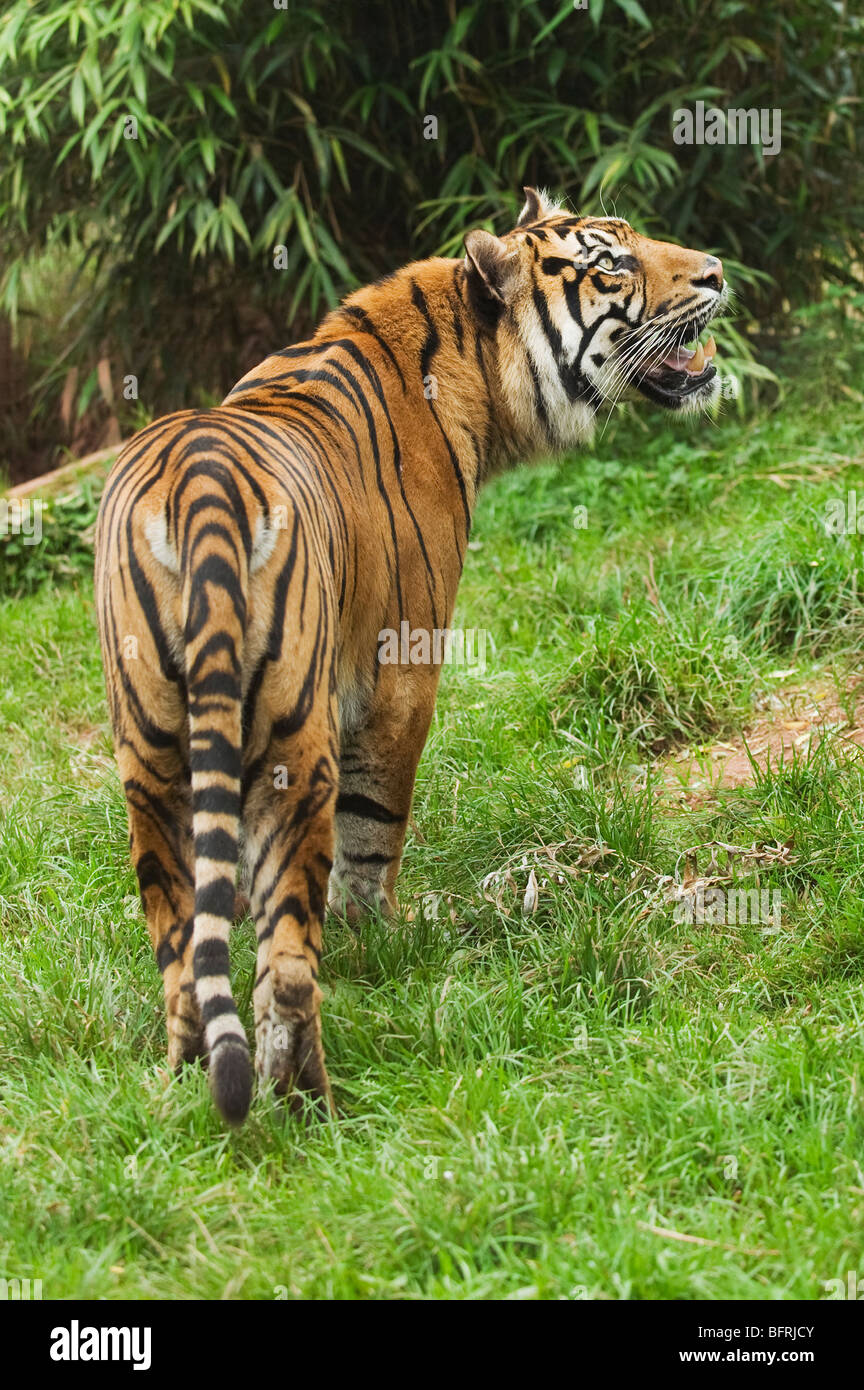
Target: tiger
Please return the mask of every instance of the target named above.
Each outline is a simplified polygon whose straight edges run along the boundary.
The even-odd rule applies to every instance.
[[[95,537],[95,598],[115,753],[127,805],[130,850],[150,939],[163,979],[170,1069],[199,1058],[207,1067],[212,1098],[225,1123],[239,1125],[250,1109],[255,1079],[302,1114],[336,1114],[322,1043],[319,973],[327,908],[358,931],[371,914],[391,918],[418,763],[429,731],[443,657],[440,648],[428,662],[380,660],[382,632],[449,631],[479,490],[489,477],[521,462],[554,457],[587,442],[600,413],[620,400],[646,400],[681,415],[711,409],[721,393],[712,340],[698,340],[728,298],[722,262],[712,255],[645,237],[620,217],[578,216],[540,190],[528,187],[516,226],[501,237],[477,227],[464,238],[464,255],[417,261],[346,297],[305,341],[274,352],[240,379],[218,407],[180,410],[144,427],[120,452],[103,489]],[[244,901],[258,937],[254,988],[255,1063],[231,992],[228,939],[237,903]]]

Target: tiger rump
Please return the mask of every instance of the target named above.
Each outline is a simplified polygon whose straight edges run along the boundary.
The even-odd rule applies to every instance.
[[[379,661],[380,631],[449,629],[478,489],[493,471],[589,438],[598,411],[624,394],[642,394],[677,410],[710,404],[718,394],[710,347],[686,347],[724,300],[722,269],[711,257],[640,238],[625,222],[571,218],[529,190],[519,225],[503,238],[469,232],[464,259],[420,261],[355,294],[326,318],[310,341],[276,352],[241,380],[218,409],[177,413],[141,431],[116,462],[101,503],[96,542],[97,607],[117,758],[127,798],[131,848],[149,931],[164,980],[170,1064],[208,1058],[215,1101],[228,1121],[241,1121],[251,1100],[251,1062],[230,988],[228,942],[238,868],[256,930],[258,949],[254,994],[257,1073],[280,1092],[332,1107],[321,1039],[319,970],[326,905],[357,923],[370,911],[392,912],[415,775],[433,711],[442,653],[426,664]]]

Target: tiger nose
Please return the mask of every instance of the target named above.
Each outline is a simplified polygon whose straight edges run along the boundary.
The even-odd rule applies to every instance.
[[[710,288],[719,293],[723,287],[723,267],[720,259],[710,255],[705,257],[705,262],[701,273],[693,279],[694,286]]]

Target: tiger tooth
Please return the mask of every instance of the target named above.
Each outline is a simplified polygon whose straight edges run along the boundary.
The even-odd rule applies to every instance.
[[[709,360],[715,356],[716,350],[716,343],[712,334],[706,342],[704,346],[704,357]]]
[[[703,346],[700,342],[696,348],[693,358],[687,364],[687,370],[692,374],[700,374],[704,368],[705,362],[705,354]]]

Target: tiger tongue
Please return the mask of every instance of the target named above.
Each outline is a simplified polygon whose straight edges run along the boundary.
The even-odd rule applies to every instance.
[[[666,366],[678,371],[685,371],[691,374],[698,375],[705,369],[706,362],[710,362],[716,351],[715,341],[712,335],[704,346],[698,342],[694,351],[685,347],[674,348],[663,360],[661,365]]]
[[[704,370],[706,362],[709,359],[702,344],[697,344],[696,349],[679,348],[669,353],[663,361],[662,365],[667,366],[677,371],[683,371],[693,375],[698,375]]]
[[[663,360],[661,364],[677,371],[692,370],[690,364],[695,355],[695,351],[684,347],[679,347],[671,351]]]

